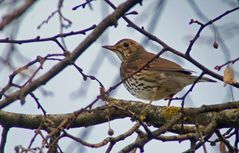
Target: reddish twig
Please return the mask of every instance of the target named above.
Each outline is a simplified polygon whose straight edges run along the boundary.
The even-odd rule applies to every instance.
[[[219,72],[221,69],[221,68],[229,64],[233,64],[238,61],[239,61],[239,57],[235,58],[234,60],[230,60],[225,63],[224,64],[215,66],[214,69],[218,70]]]
[[[81,139],[76,137],[69,134],[64,130],[62,135],[60,136],[61,138],[66,137],[73,139],[75,141],[80,143],[85,146],[93,148],[97,148],[107,145],[109,142],[110,144],[107,150],[109,151],[112,149],[108,149],[113,147],[115,143],[121,141],[130,136],[140,127],[140,124],[138,123],[137,122],[134,126],[124,133],[119,135],[120,136],[114,137],[110,137],[106,138],[102,141],[98,143],[95,144],[89,143]]]

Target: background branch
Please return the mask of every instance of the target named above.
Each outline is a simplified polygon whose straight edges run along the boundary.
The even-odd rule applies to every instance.
[[[3,17],[1,22],[0,23],[0,30],[3,30],[5,27],[16,19],[20,17],[27,11],[28,11],[31,6],[36,2],[38,1],[32,0],[25,0],[25,3],[20,7],[14,10]]]

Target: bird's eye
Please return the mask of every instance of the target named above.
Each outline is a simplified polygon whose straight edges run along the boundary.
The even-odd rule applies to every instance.
[[[124,43],[123,46],[127,48],[129,47],[129,44],[128,43]]]

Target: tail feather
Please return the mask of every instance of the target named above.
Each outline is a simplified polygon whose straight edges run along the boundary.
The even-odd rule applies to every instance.
[[[200,80],[200,82],[218,82],[214,80],[206,77],[202,77]]]

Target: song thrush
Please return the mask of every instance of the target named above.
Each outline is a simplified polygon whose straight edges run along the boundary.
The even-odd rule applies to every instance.
[[[143,69],[127,79],[124,83],[125,86],[128,91],[137,98],[153,101],[165,98],[170,98],[180,91],[186,86],[193,83],[198,77],[191,75],[192,71],[184,69],[179,65],[169,60],[162,58],[157,58]],[[121,65],[120,70],[121,80],[126,78],[137,71],[141,68],[152,59],[157,55],[146,51],[140,44],[133,40],[129,39],[123,39],[112,46],[107,45],[102,47],[110,50],[117,54],[121,61]],[[199,80],[199,82],[215,82],[215,81],[205,77],[204,77]]]

